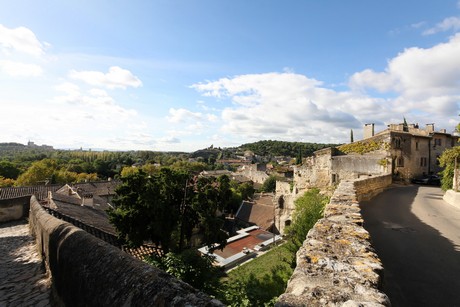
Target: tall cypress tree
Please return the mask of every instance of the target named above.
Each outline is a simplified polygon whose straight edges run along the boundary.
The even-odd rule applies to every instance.
[[[350,142],[353,143],[354,142],[353,129],[351,129],[350,134]]]

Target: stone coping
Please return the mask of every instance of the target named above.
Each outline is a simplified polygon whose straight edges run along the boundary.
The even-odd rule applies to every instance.
[[[330,204],[326,205],[323,219],[319,220],[309,232],[302,246],[297,253],[297,264],[293,274],[288,283],[285,293],[279,297],[275,306],[390,306],[391,304],[386,294],[381,291],[383,279],[383,266],[378,256],[371,245],[369,233],[362,227],[363,223],[358,201],[361,194],[365,194],[367,198],[380,192],[391,183],[391,175],[383,175],[362,179],[341,181],[331,198]]]

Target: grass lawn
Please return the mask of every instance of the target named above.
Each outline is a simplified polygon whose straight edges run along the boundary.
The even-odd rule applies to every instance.
[[[273,248],[269,251],[251,261],[246,263],[231,271],[224,277],[220,281],[221,286],[219,290],[218,298],[229,306],[273,306],[276,300],[285,290],[287,283],[293,272],[295,265],[295,259],[297,250],[302,244],[308,232],[322,215],[325,204],[329,201],[328,197],[320,194],[318,189],[311,189],[295,201],[296,208],[293,217],[293,223],[287,230],[289,237],[287,242],[279,246]]]
[[[224,287],[223,296],[219,298],[231,306],[263,306],[276,298],[284,292],[287,282],[291,276],[293,271],[292,265],[295,265],[295,255],[296,249],[292,243],[287,242],[268,251],[264,254],[242,265],[227,273],[227,276],[221,279],[221,283]]]

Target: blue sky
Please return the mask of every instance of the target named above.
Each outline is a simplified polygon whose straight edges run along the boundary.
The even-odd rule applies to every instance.
[[[374,122],[381,131],[387,124],[402,122],[404,117],[411,123],[435,123],[437,128],[452,131],[459,120],[460,106],[460,0],[394,1],[343,0],[263,1],[196,1],[192,0],[144,1],[2,1],[0,18],[0,142],[26,142],[30,140],[60,148],[89,148],[191,151],[210,146],[228,147],[265,139],[312,142],[348,142],[351,128],[356,139],[362,136],[362,124]]]

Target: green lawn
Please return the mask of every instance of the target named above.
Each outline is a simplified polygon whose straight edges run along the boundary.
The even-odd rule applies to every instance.
[[[295,260],[297,250],[302,244],[308,232],[323,214],[324,205],[328,203],[329,199],[327,196],[321,195],[319,189],[311,189],[295,201],[295,211],[293,215],[293,223],[286,231],[289,238],[287,242],[277,247],[229,272],[220,281],[221,286],[218,292],[218,298],[229,306],[273,306],[277,298],[284,292],[288,281],[292,274],[296,259]]]
[[[292,265],[295,265],[295,247],[289,242],[273,248],[262,255],[228,272],[227,276],[221,279],[222,290],[218,298],[230,306],[263,306],[267,303],[270,307],[276,298],[284,292],[287,282],[291,276],[293,271]]]

